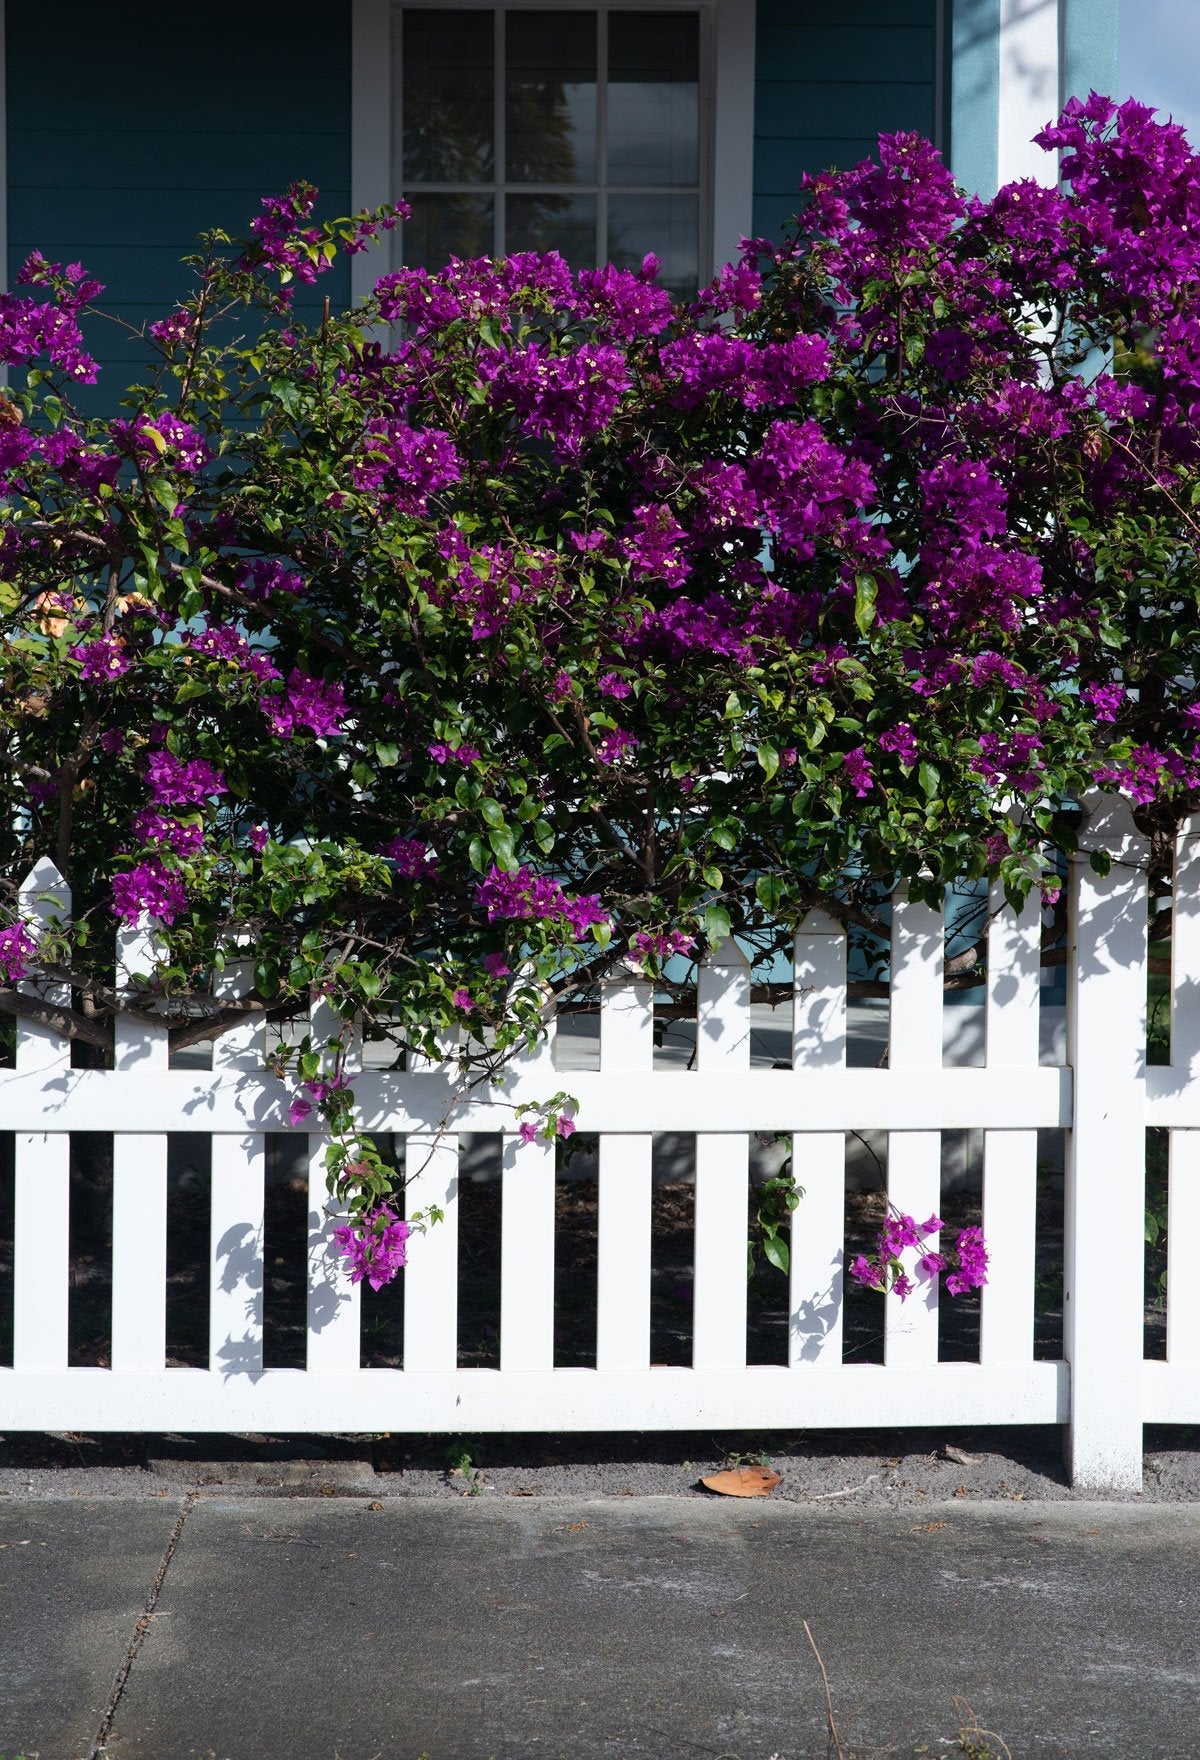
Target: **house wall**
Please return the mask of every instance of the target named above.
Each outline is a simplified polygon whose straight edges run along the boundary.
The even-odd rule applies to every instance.
[[[852,164],[873,154],[878,133],[912,128],[937,139],[940,121],[938,32],[941,9],[935,0],[758,0],[753,232],[771,237],[795,211],[802,173]]]
[[[253,29],[247,29],[245,0],[207,0],[204,8],[173,8],[154,0],[124,0],[115,8],[84,0],[9,0],[6,11],[9,284],[34,246],[54,261],[82,259],[107,285],[104,303],[136,326],[163,314],[188,284],[179,262],[201,229],[221,225],[242,232],[262,197],[301,177],[319,185],[324,212],[346,213],[350,199],[350,3],[318,4],[316,0],[255,0]],[[110,407],[143,356],[139,341],[111,325],[90,325],[89,342],[102,364],[101,382],[91,394],[95,407]],[[344,259],[321,282],[336,303],[349,301],[349,274]]]

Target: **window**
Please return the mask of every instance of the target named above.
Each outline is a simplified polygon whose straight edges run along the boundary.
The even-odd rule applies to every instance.
[[[608,261],[635,267],[650,250],[663,259],[663,282],[687,297],[737,250],[739,235],[750,230],[753,136],[754,0],[590,0],[529,0],[513,6],[466,0],[444,5],[432,0],[355,0],[353,205],[368,206],[404,196],[413,217],[392,236],[393,264],[442,266],[450,255],[500,255],[522,249],[558,249],[576,268]],[[380,264],[354,258],[355,291],[364,292]]]
[[[401,242],[406,262],[438,268],[450,257],[557,249],[577,268],[606,261],[635,267],[652,248],[663,258],[663,280],[683,294],[695,293],[707,251],[701,236],[703,184],[700,11],[640,12],[606,9],[434,9],[403,6],[393,23],[394,184],[413,208]]]

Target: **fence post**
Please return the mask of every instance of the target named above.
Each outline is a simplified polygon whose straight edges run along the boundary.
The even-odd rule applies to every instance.
[[[166,1358],[167,1134],[117,1131],[113,1140],[112,1297],[111,1363],[115,1372],[163,1370]],[[169,1032],[166,1024],[152,1024],[122,1013],[114,1022],[114,1071],[148,1073],[169,1068]],[[133,973],[148,972],[166,956],[166,944],[145,913],[136,925],[123,925],[117,932],[117,985],[127,995],[136,995]]]
[[[1167,1260],[1167,1361],[1173,1364],[1200,1362],[1200,1280],[1193,1271],[1194,1243],[1200,1230],[1200,1129],[1174,1128],[1169,1132],[1169,1166]],[[1200,816],[1193,816],[1179,825],[1176,840],[1172,909],[1170,1017],[1170,1059],[1173,1069],[1186,1081],[1200,1081],[1200,820]]]
[[[1073,1485],[1091,1489],[1139,1489],[1142,1485],[1142,1404],[1145,1150],[1144,1091],[1147,982],[1147,842],[1135,828],[1128,803],[1118,797],[1093,793],[1085,798],[1081,850],[1070,861],[1067,990],[1068,1061],[1073,1070],[1073,1122],[1067,1145],[1064,1290],[1064,1352],[1071,1374],[1067,1461]],[[1090,865],[1090,851],[1107,853],[1113,865],[1105,876]]]
[[[69,1220],[69,1135],[66,1131],[17,1132],[15,1140],[13,1368],[38,1371],[65,1370],[68,1356]],[[20,916],[41,936],[56,917],[65,924],[73,908],[70,888],[51,860],[43,856],[29,873],[19,891]],[[60,1074],[69,1081],[71,1041],[44,1025],[18,1018],[16,1028],[16,1067],[21,1074]],[[70,1006],[70,989],[33,976],[17,988],[54,1006]]]

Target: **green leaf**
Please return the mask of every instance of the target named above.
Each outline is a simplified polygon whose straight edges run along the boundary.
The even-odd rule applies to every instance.
[[[729,910],[722,904],[716,903],[707,907],[703,916],[704,932],[711,948],[716,948],[729,937],[731,926]]]
[[[778,771],[780,762],[778,750],[774,745],[766,741],[762,741],[757,748],[757,761],[764,771],[767,781],[771,780]]]
[[[380,764],[386,768],[395,767],[399,760],[399,748],[397,744],[389,742],[376,742],[375,753]]]
[[[775,874],[765,874],[758,877],[755,883],[755,894],[759,903],[768,914],[774,915],[779,911],[786,899],[788,892],[788,887],[782,876]]]
[[[764,1256],[779,1270],[785,1274],[789,1271],[790,1256],[788,1244],[776,1234],[771,1234],[764,1240],[763,1247]]]
[[[875,609],[878,593],[878,584],[873,576],[859,573],[855,577],[855,622],[860,634],[866,636],[875,621]]]
[[[941,779],[940,774],[936,766],[930,762],[922,760],[918,767],[919,782],[928,801],[938,797],[941,785]]]
[[[489,831],[488,841],[498,866],[504,871],[513,871],[518,866],[514,850],[514,836],[512,830],[506,827],[502,827]]]
[[[493,828],[502,828],[505,823],[505,814],[499,803],[492,798],[484,797],[478,803],[478,808],[485,824]]]

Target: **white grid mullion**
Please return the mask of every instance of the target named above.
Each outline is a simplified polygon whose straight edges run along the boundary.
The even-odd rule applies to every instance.
[[[597,49],[596,72],[597,86],[596,143],[596,160],[598,177],[596,230],[597,264],[604,264],[608,259],[608,187],[607,183],[608,105],[608,13],[601,9],[597,14]]]
[[[494,163],[493,226],[494,256],[504,256],[506,249],[506,203],[507,181],[506,146],[506,103],[507,81],[506,48],[506,8],[497,6],[495,14],[494,57],[495,98],[494,119]]]

